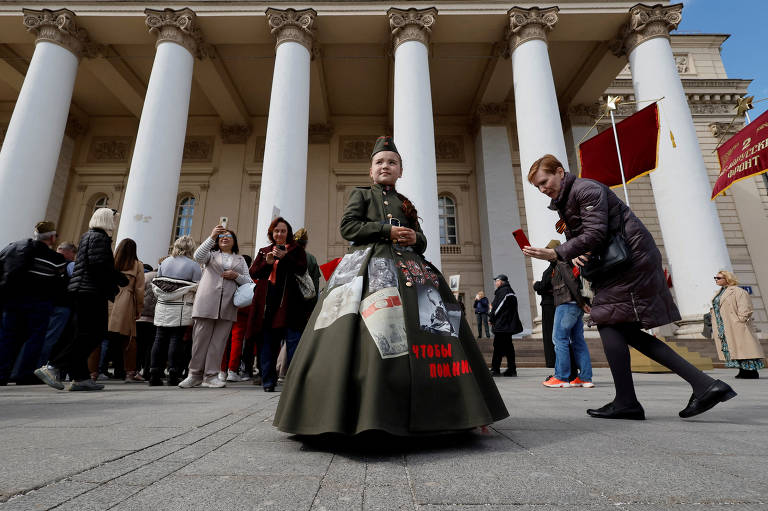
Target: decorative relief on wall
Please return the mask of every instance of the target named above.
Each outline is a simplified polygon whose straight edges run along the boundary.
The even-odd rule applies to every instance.
[[[690,55],[686,54],[675,54],[674,57],[678,73],[679,74],[694,74],[695,72],[693,65],[693,59]]]
[[[369,162],[371,153],[373,149],[376,138],[375,136],[341,136],[339,139],[339,162]]]
[[[255,138],[255,144],[254,161],[259,162],[263,162],[265,151],[266,136],[259,136]]]
[[[436,160],[442,162],[458,162],[460,163],[465,161],[464,146],[464,138],[460,135],[450,135],[448,136],[435,136],[435,142]]]
[[[183,152],[183,161],[190,162],[208,162],[212,161],[213,155],[214,137],[208,136],[188,136],[185,140]]]
[[[93,137],[91,141],[88,157],[88,162],[127,162],[131,156],[130,149],[131,149],[132,137]]]

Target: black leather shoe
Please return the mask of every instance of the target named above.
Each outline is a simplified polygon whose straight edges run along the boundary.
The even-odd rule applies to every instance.
[[[720,380],[715,380],[701,396],[697,397],[692,394],[687,406],[679,412],[679,417],[686,418],[692,417],[707,411],[719,403],[736,397],[737,393],[728,385]]]
[[[616,409],[613,402],[611,402],[598,409],[588,409],[587,414],[594,418],[613,419],[641,420],[645,420],[644,410],[639,403],[635,406],[620,409]]]
[[[508,370],[501,374],[506,377],[517,377],[517,372],[515,371],[510,371]]]
[[[500,371],[496,370],[491,370],[491,375],[494,376],[499,376],[501,375]]]
[[[264,391],[267,392],[273,392],[275,391],[275,387],[273,386],[266,386],[268,387],[264,387]]]

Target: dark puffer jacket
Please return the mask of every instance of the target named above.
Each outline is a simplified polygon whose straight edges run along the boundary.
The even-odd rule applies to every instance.
[[[89,230],[81,237],[72,276],[67,290],[71,293],[95,294],[112,301],[119,290],[118,285],[127,285],[127,278],[114,268],[114,259],[111,247],[111,239],[104,230],[96,228]]]
[[[663,272],[660,253],[653,238],[645,226],[623,202],[606,186],[594,180],[578,178],[570,173],[566,173],[560,194],[550,205],[550,209],[556,210],[566,225],[566,242],[555,248],[559,259],[568,260],[589,252],[597,252],[609,238],[609,234],[620,230],[620,217],[624,219],[626,240],[631,251],[631,265],[611,278],[591,283],[595,294],[592,304],[591,319],[596,325],[638,322],[646,329],[671,323],[681,318],[667,285]]]

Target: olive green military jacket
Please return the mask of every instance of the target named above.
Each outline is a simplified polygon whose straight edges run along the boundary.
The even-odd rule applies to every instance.
[[[427,240],[419,225],[411,226],[411,221],[407,218],[402,208],[403,203],[393,187],[388,190],[377,183],[370,187],[358,187],[353,190],[343,214],[340,230],[343,237],[357,245],[361,245],[378,242],[390,242],[391,224],[391,219],[395,219],[395,224],[416,230],[417,243],[411,247],[416,253],[423,254],[427,247]]]

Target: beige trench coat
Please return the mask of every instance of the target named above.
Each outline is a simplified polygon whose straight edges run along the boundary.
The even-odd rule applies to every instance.
[[[222,277],[224,270],[221,251],[210,251],[210,257],[205,261],[197,261],[205,265],[200,279],[192,310],[192,318],[222,319],[234,322],[237,320],[237,309],[232,301],[238,284],[235,280],[229,280]],[[248,281],[250,278],[247,265],[243,257],[233,253],[232,270],[241,275],[248,275]]]
[[[128,285],[121,287],[119,292],[115,298],[111,311],[108,326],[109,331],[132,337],[136,335],[136,319],[143,307],[145,288],[145,279],[142,262],[137,261],[132,269],[127,271],[122,272],[129,280]]]
[[[724,326],[724,331],[731,360],[744,360],[765,358],[764,352],[754,332],[754,327],[752,319],[753,307],[748,293],[738,286],[727,286],[720,299],[720,313]],[[714,310],[710,309],[712,320],[714,342],[720,360],[725,360],[723,353]]]

